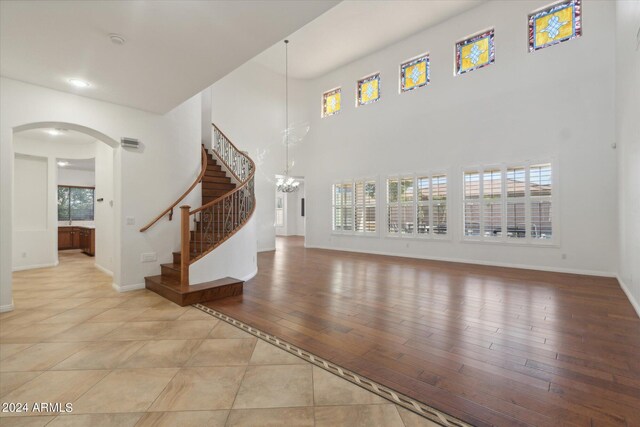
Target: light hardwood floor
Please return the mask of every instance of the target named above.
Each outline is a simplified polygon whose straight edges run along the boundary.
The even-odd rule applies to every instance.
[[[386,427],[433,426],[431,422],[273,346],[241,330],[192,307],[180,307],[146,290],[118,294],[111,288],[111,279],[93,266],[93,259],[81,253],[61,253],[59,267],[14,273],[14,312],[0,314],[0,397],[2,402],[25,403],[48,402],[73,403],[73,412],[68,414],[31,412],[20,414],[0,412],[0,425],[59,426],[331,426],[382,426]]]
[[[615,279],[470,265],[304,248],[301,238],[278,238],[276,251],[259,254],[259,274],[244,285],[244,295],[207,303],[209,307],[290,342],[295,345],[475,425],[596,426],[640,426],[640,320]]]

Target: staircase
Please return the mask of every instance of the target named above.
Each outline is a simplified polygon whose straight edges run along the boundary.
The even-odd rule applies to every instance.
[[[173,263],[161,265],[161,274],[144,278],[146,288],[182,306],[242,294],[243,281],[228,277],[204,283],[189,284],[189,266],[202,258],[236,233],[250,218],[255,207],[254,183],[255,163],[244,153],[239,151],[214,124],[214,141],[211,155],[203,146],[201,173],[188,190],[173,204],[140,231],[144,232],[167,214],[171,221],[174,208],[201,182],[202,206],[191,211],[189,206],[180,206],[181,216],[181,250],[173,253]]]

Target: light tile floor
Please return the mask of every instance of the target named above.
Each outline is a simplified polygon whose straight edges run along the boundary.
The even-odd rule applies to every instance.
[[[35,402],[72,403],[74,412],[64,414],[42,412],[14,413],[0,412],[0,425],[5,426],[254,426],[347,426],[422,427],[436,424],[228,324],[192,307],[180,307],[146,290],[118,293],[111,288],[111,278],[93,267],[93,259],[77,252],[63,252],[58,267],[14,273],[14,311],[0,314],[0,396],[3,403],[26,403],[31,407]]]

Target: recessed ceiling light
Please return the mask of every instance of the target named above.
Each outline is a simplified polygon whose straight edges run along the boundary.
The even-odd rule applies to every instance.
[[[57,136],[62,135],[64,131],[61,129],[48,129],[44,131],[50,135],[55,136]]]
[[[113,34],[109,34],[109,39],[110,37],[111,42],[117,45],[123,45],[126,41],[126,39],[122,36],[118,34],[112,33]]]
[[[77,88],[88,88],[90,85],[91,84],[87,82],[79,79],[73,78],[68,80],[68,83]]]
[[[70,164],[69,163],[69,162],[62,161],[58,161],[57,164],[57,165],[61,167],[65,167]]]

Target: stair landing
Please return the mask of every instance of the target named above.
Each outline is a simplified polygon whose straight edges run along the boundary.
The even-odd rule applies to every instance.
[[[243,291],[243,282],[237,279],[228,277],[195,285],[190,285],[187,289],[183,289],[177,280],[160,275],[145,277],[145,287],[150,290],[181,306],[185,306],[225,298],[231,296],[241,295]]]

